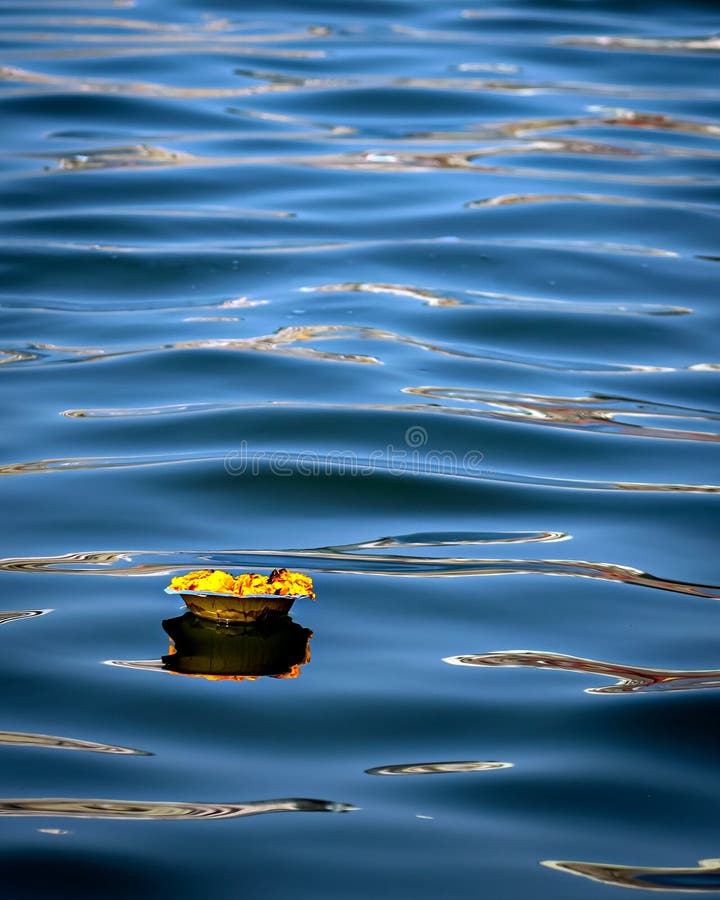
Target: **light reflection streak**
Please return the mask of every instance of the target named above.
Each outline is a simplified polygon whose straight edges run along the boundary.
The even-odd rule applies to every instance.
[[[0,746],[31,748],[43,748],[93,752],[115,755],[154,756],[150,752],[142,750],[84,740],[34,733],[0,731]]]
[[[232,47],[236,44],[264,44],[276,42],[287,42],[304,41],[329,35],[329,30],[321,26],[310,26],[302,30],[276,33],[230,34],[212,32],[212,42]],[[118,41],[118,35],[101,33],[82,33],[23,31],[12,31],[12,38],[14,43],[55,43],[82,44],[111,44]],[[136,44],[141,49],[147,44],[152,46],[164,43],[175,44],[175,52],[184,52],[185,46],[206,41],[211,33],[198,30],[166,33],[136,34],[131,35],[123,34],[120,40],[129,44]]]
[[[627,482],[564,478],[530,474],[519,474],[488,469],[459,469],[453,464],[443,467],[442,461],[429,457],[426,464],[422,459],[404,465],[402,475],[460,479],[583,491],[610,491],[716,493],[720,492],[720,485],[700,484]],[[78,457],[34,460],[0,466],[0,477],[40,474],[57,474],[68,471],[117,470],[183,464],[222,462],[226,468],[232,469],[235,457],[231,454],[209,453],[182,452],[134,457]],[[345,477],[364,477],[386,473],[398,474],[397,466],[391,461],[352,453],[352,459],[338,458],[337,454],[313,452],[310,459],[306,452],[281,451],[285,475],[292,471],[299,477],[312,477],[320,472]],[[271,450],[244,453],[245,464],[258,474],[261,470],[268,476],[276,475],[268,460]],[[243,474],[237,471],[233,475]]]
[[[66,15],[61,16],[43,15],[6,15],[2,19],[4,26],[9,26],[13,28],[42,26],[42,27],[63,29],[70,28],[115,28],[123,30],[131,30],[178,33],[189,32],[189,28],[183,25],[156,21],[106,16],[88,16]],[[199,23],[191,30],[214,30],[210,23]],[[72,0],[72,6],[77,7],[76,0]],[[65,37],[65,33],[60,33],[57,37]]]
[[[136,0],[72,0],[72,9],[130,9],[136,7]],[[68,0],[31,0],[33,9],[58,9],[67,10],[68,6]],[[0,9],[17,8],[18,4],[17,0],[0,0]]]
[[[479,418],[504,419],[544,425],[594,430],[604,435],[613,434],[651,438],[706,442],[718,442],[720,433],[655,427],[634,422],[617,421],[619,416],[626,416],[631,419],[674,420],[703,423],[720,422],[720,413],[677,406],[609,397],[562,397],[466,388],[447,388],[436,386],[404,387],[403,392],[435,400],[447,400],[476,404],[468,407],[437,405],[430,403],[394,404],[340,404],[298,401],[244,402],[230,403],[194,402],[153,407],[64,410],[61,415],[73,418],[123,418],[214,413],[256,409],[274,409],[332,411],[386,411]]]
[[[665,114],[650,113],[622,107],[610,107],[594,104],[587,109],[595,115],[574,117],[551,117],[531,119],[518,119],[506,122],[486,123],[469,126],[457,131],[435,131],[416,132],[406,135],[406,139],[441,142],[456,141],[482,141],[504,138],[526,139],[534,137],[539,133],[561,129],[613,128],[632,129],[641,132],[670,132],[712,138],[720,137],[720,125],[714,122],[705,122],[679,119]],[[661,145],[656,142],[644,143],[641,147],[653,156],[660,150],[664,156],[687,151],[694,155],[695,149],[673,145]]]
[[[152,217],[184,219],[188,218],[213,219],[285,219],[294,218],[296,214],[291,211],[202,204],[190,208],[170,207],[151,207],[133,206],[122,211],[123,218],[137,218]],[[109,218],[118,216],[118,210],[106,207],[83,207],[81,211],[63,210],[64,222],[76,217],[88,216]],[[238,301],[228,301],[210,306],[200,306],[150,307],[148,311],[186,311],[205,308],[219,308],[223,306],[238,305],[252,306],[265,304],[269,301],[252,301],[242,298],[242,304]],[[28,222],[41,221],[47,217],[46,213],[29,213],[21,212],[14,218],[18,221]],[[70,311],[93,312],[83,305],[79,310],[62,309],[63,314]],[[145,310],[134,306],[126,310],[136,312]],[[157,152],[161,148],[151,148]],[[172,155],[176,151],[166,151]],[[107,311],[103,306],[102,313]]]
[[[186,255],[190,253],[237,256],[309,254],[358,250],[387,247],[464,246],[479,248],[488,247],[538,249],[548,251],[563,252],[677,258],[681,255],[673,251],[643,246],[600,241],[541,239],[532,238],[495,240],[491,239],[473,239],[447,236],[436,238],[420,238],[373,240],[349,240],[333,242],[301,243],[286,242],[281,244],[269,243],[236,246],[198,243],[168,244],[157,243],[152,248],[147,246],[48,240],[38,244],[19,239],[5,241],[3,245],[28,252],[37,252],[38,248],[44,251],[107,253],[128,253],[154,256],[161,255]],[[329,326],[335,329],[342,326]]]
[[[248,97],[262,94],[294,91],[311,88],[318,89],[345,86],[334,79],[299,85],[291,82],[276,81],[244,87],[228,88],[202,88],[182,87],[155,83],[133,82],[116,82],[93,80],[72,76],[52,76],[25,70],[16,67],[2,66],[0,70],[0,81],[29,85],[33,86],[30,93],[35,93],[41,88],[57,92],[68,93],[127,95],[171,99],[226,98]],[[17,96],[26,95],[30,88],[7,88],[2,92],[4,96]]]
[[[80,552],[44,557],[15,557],[0,559],[0,571],[35,573],[55,572],[59,574],[149,577],[166,576],[190,567],[251,567],[262,560],[267,567],[296,565],[309,572],[396,577],[456,577],[514,575],[524,574],[586,578],[644,587],[711,599],[720,599],[720,587],[659,577],[627,565],[579,560],[536,559],[453,558],[348,553],[328,547],[313,549],[270,550],[170,551],[135,550],[127,551]],[[135,565],[115,565],[137,560]]]
[[[585,693],[600,694],[637,693],[680,691],[720,688],[720,670],[676,670],[629,666],[550,652],[523,650],[486,653],[446,657],[443,661],[451,665],[489,667],[530,667],[547,670],[566,671],[610,677],[617,680],[612,685],[585,689]]]
[[[450,761],[448,762],[436,762],[381,766],[365,770],[365,774],[380,776],[399,776],[433,774],[449,774],[453,773],[486,771],[510,768],[515,764],[508,762],[482,761]]]
[[[543,531],[545,532],[499,532],[495,533],[451,532],[439,532],[417,533],[385,537],[377,539],[336,546],[327,549],[337,552],[349,553],[361,550],[430,547],[468,546],[501,543],[519,543],[556,542],[569,540],[571,536],[563,532]]]
[[[27,153],[26,157],[55,160],[57,167],[29,173],[29,177],[49,176],[70,171],[77,173],[102,169],[120,168],[140,171],[162,165],[178,168],[222,168],[242,166],[296,166],[343,171],[390,172],[403,171],[411,173],[433,172],[438,169],[561,180],[571,177],[575,180],[644,185],[713,184],[718,180],[710,176],[649,176],[630,173],[624,174],[481,164],[476,161],[494,155],[506,156],[524,152],[525,148],[508,149],[501,147],[484,150],[422,152],[417,150],[362,151],[320,155],[278,156],[203,156],[142,144],[136,146],[87,150],[65,155],[42,153]],[[635,252],[644,250],[655,255],[678,255],[671,251],[634,245]],[[715,153],[710,151],[682,152],[682,156],[715,157]],[[298,135],[302,139],[313,139],[313,135]],[[623,246],[607,242],[606,247]],[[288,140],[294,136],[286,135]]]
[[[720,493],[720,485],[700,484],[627,482],[564,478],[531,474],[519,474],[479,468],[458,469],[456,465],[443,466],[442,462],[429,457],[426,464],[421,457],[415,462],[406,463],[401,475],[392,460],[384,460],[369,456],[363,457],[353,451],[351,459],[338,458],[337,454],[312,451],[310,459],[307,452],[294,452],[282,450],[284,472],[292,471],[299,477],[307,478],[322,472],[325,477],[331,474],[341,477],[364,477],[389,473],[396,477],[450,478],[471,481],[481,481],[580,491],[615,491],[705,493]],[[232,470],[235,458],[232,454],[180,452],[138,457],[77,457],[62,459],[45,459],[0,465],[0,477],[40,474],[59,474],[66,471],[115,470],[204,463],[222,463],[225,470]],[[243,454],[244,464],[258,474],[263,473],[267,478],[277,475],[268,458],[273,450],[260,450]]]
[[[609,434],[657,439],[702,442],[720,442],[720,432],[701,431],[656,427],[642,423],[617,421],[619,417],[626,416],[633,419],[674,420],[678,419],[690,422],[720,422],[720,414],[707,412],[703,414],[670,405],[630,403],[617,400],[583,399],[580,404],[575,400],[514,393],[485,391],[481,389],[448,389],[428,387],[404,388],[405,392],[438,399],[452,398],[486,407],[474,410],[478,417],[579,430],[586,430]],[[456,413],[461,412],[456,408],[450,407]]]
[[[101,348],[73,347],[62,347],[52,344],[31,344],[32,350],[50,351],[46,354],[41,353],[39,358],[52,362],[90,362],[153,353],[182,350],[219,350],[268,352],[295,358],[368,364],[382,364],[376,357],[360,354],[323,351],[309,347],[293,345],[313,340],[323,340],[353,336],[404,340],[390,332],[384,332],[373,329],[364,329],[347,326],[317,325],[313,326],[286,326],[273,334],[247,338],[225,339],[203,339],[178,342],[171,344],[116,350]],[[6,365],[15,362],[28,363],[27,351],[17,351],[27,355],[18,360],[6,360]],[[448,355],[455,355],[448,350]]]
[[[613,35],[609,36],[601,35],[588,35],[553,38],[551,42],[560,45],[583,47],[591,49],[625,50],[632,51],[663,52],[685,52],[692,51],[711,52],[720,50],[720,37],[713,35],[684,38],[653,38]]]
[[[237,818],[268,813],[289,812],[346,812],[359,809],[348,804],[322,800],[295,798],[237,803],[197,803],[169,801],[148,801],[72,798],[22,798],[18,799],[0,799],[0,817],[32,816],[101,819],[152,820],[160,821],[173,820],[200,820]]]
[[[53,609],[41,609],[37,610],[7,611],[0,611],[0,626],[10,622],[17,621],[28,618],[32,618],[48,614],[54,611]]]
[[[621,304],[599,301],[565,300],[469,289],[465,292],[472,298],[473,302],[486,308],[504,308],[508,306],[524,309],[534,309],[552,311],[556,310],[564,314],[569,313],[624,315],[680,315],[692,313],[691,307],[631,302]]]
[[[392,78],[302,77],[276,72],[241,70],[238,74],[261,80],[262,84],[231,88],[203,88],[181,87],[157,83],[123,82],[39,73],[10,66],[1,66],[0,80],[34,85],[35,89],[74,91],[85,93],[109,93],[172,98],[252,96],[258,94],[282,92],[394,88],[401,90],[415,90],[508,93],[523,96],[576,94],[619,97],[630,99],[718,99],[720,92],[711,88],[688,90],[668,88],[660,90],[646,87],[560,81],[522,83],[514,80],[498,79],[396,77]],[[238,43],[245,44],[300,40],[324,35],[324,28],[310,28],[304,33],[268,35],[248,34],[239,35],[213,34],[212,42],[225,48]],[[200,41],[207,42],[207,33],[202,34],[180,31],[167,34],[148,34],[122,35],[126,43],[159,45],[170,42],[177,45],[174,49],[180,54],[184,48]],[[73,34],[62,32],[62,41],[72,43],[112,44],[117,41],[116,35],[98,34]],[[31,43],[56,41],[58,37],[53,34],[14,32],[15,41]],[[4,94],[27,93],[27,89],[5,89]],[[623,153],[621,147],[614,152]]]
[[[692,313],[691,309],[687,307],[632,302],[624,304],[590,301],[575,301],[515,295],[468,289],[456,292],[459,296],[451,296],[432,289],[410,285],[367,282],[342,282],[337,283],[303,286],[299,290],[304,293],[352,293],[389,295],[417,300],[430,307],[444,308],[451,307],[474,308],[506,308],[512,305],[524,309],[558,310],[563,313],[655,315],[671,315]],[[485,200],[477,203],[484,204]]]
[[[173,674],[165,666],[162,659],[147,659],[143,660],[105,660],[104,665],[120,668],[126,668],[141,671],[148,671],[159,672],[167,674]]]
[[[321,324],[302,326],[288,326],[278,329],[275,333],[243,338],[201,339],[168,344],[120,349],[58,346],[50,343],[36,343],[28,345],[22,349],[8,348],[5,352],[9,354],[23,354],[18,358],[4,360],[6,365],[16,365],[86,363],[161,352],[172,352],[182,350],[208,350],[268,352],[290,357],[342,362],[382,365],[380,357],[354,353],[335,353],[304,346],[308,341],[341,340],[353,340],[387,342],[420,349],[442,356],[507,365],[529,369],[580,374],[649,373],[682,371],[674,367],[633,364],[573,361],[499,352],[488,349],[484,352],[428,342],[420,339],[386,330],[360,326]],[[460,414],[473,415],[472,411],[465,411]]]
[[[708,204],[692,203],[677,201],[655,200],[635,197],[585,193],[572,193],[570,194],[508,194],[495,196],[479,200],[468,202],[465,207],[471,209],[552,203],[590,203],[626,206],[633,206],[663,208],[674,208],[700,212],[715,216],[719,214],[717,209]]]
[[[179,306],[147,303],[141,302],[137,305],[132,304],[132,300],[121,300],[114,303],[110,302],[106,305],[96,306],[70,301],[62,301],[52,305],[47,302],[43,305],[26,306],[25,304],[3,303],[1,309],[22,309],[23,313],[33,313],[90,316],[101,313],[104,318],[109,315],[140,314],[151,315],[169,313],[181,313],[185,314],[205,310],[222,310],[245,309],[267,305],[271,301],[259,299],[250,299],[246,297],[238,297],[233,299]],[[29,353],[26,358],[38,358]],[[4,351],[0,351],[0,356]]]
[[[541,861],[541,865],[566,873],[583,877],[612,886],[650,891],[695,892],[702,891],[720,891],[720,859],[700,859],[696,868],[670,867],[641,867],[622,865],[576,861],[563,861],[549,860]]]
[[[314,60],[323,59],[328,55],[322,50],[305,50],[285,48],[266,44],[258,44],[254,45],[194,42],[179,45],[169,42],[155,45],[131,46],[123,46],[119,44],[90,47],[80,47],[76,46],[71,49],[39,49],[5,50],[3,55],[5,59],[17,57],[23,60],[51,60],[70,59],[74,60],[93,59],[119,59],[141,55],[145,57],[167,56],[181,54],[185,56],[190,54],[215,55],[285,60]]]
[[[645,113],[630,109],[594,105],[588,108],[599,115],[571,118],[525,119],[469,126],[465,130],[450,132],[434,131],[408,133],[398,138],[389,137],[384,140],[384,145],[391,148],[421,145],[496,141],[511,138],[521,141],[528,141],[528,146],[549,146],[560,142],[562,146],[573,146],[574,142],[561,135],[554,135],[551,141],[535,141],[538,133],[566,128],[593,128],[618,127],[625,130],[671,132],[711,138],[720,137],[720,124],[682,120],[665,115]],[[295,115],[244,108],[238,109],[230,107],[227,112],[249,119],[308,127],[332,135],[335,139],[332,143],[357,145],[359,138],[349,136],[358,134],[359,129],[345,124],[334,124]],[[223,131],[162,133],[160,137],[145,136],[143,141],[164,140],[202,142],[218,140],[225,141],[233,138],[258,140],[264,138],[276,139],[277,134],[260,131],[255,133]],[[643,156],[665,156],[699,158],[716,156],[717,152],[674,144],[661,144],[656,141],[633,141],[632,146]],[[665,201],[664,205],[693,208],[702,204]],[[317,139],[317,134],[284,134],[289,139],[309,138]],[[489,149],[496,153],[505,153],[505,145]],[[580,145],[586,148],[595,147],[591,142],[581,141]],[[50,137],[63,137],[61,133],[51,133]],[[523,147],[508,144],[517,151]],[[606,144],[599,147],[618,147]]]

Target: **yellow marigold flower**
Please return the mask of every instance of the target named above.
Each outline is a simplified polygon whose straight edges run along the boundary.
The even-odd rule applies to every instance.
[[[182,576],[173,577],[170,583],[170,587],[178,591],[187,590],[198,590],[197,583],[212,573],[211,570],[196,570],[188,573]]]
[[[233,576],[221,570],[217,570],[201,579],[197,589],[210,592],[235,593],[235,580]]]
[[[240,596],[259,595],[303,595],[315,598],[312,579],[304,574],[283,569],[275,569],[269,577],[258,573],[244,573],[235,577],[223,570],[198,570],[171,579],[170,588],[179,592],[186,591],[215,592]]]
[[[276,594],[283,595],[307,595],[314,599],[315,597],[312,580],[309,576],[296,572],[292,572],[286,569],[275,569],[271,574],[269,580],[270,589]]]
[[[235,577],[235,583],[234,592],[242,596],[258,594],[262,595],[268,593],[268,580],[266,576],[255,573],[247,573]]]

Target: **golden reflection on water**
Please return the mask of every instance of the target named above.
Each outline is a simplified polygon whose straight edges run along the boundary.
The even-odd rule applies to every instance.
[[[162,627],[171,640],[168,652],[161,659],[135,660],[106,660],[107,665],[144,671],[158,671],[204,679],[210,681],[254,681],[260,678],[294,679],[300,676],[302,668],[311,660],[310,641],[314,632],[297,624],[288,615],[271,615],[252,623],[241,625],[219,624],[201,619],[189,611],[181,616],[163,621]]]
[[[574,861],[560,861],[550,860],[542,861],[541,865],[566,873],[580,876],[612,886],[650,891],[695,892],[704,891],[720,891],[720,859],[700,859],[696,868],[668,867],[641,867]]]
[[[679,691],[720,688],[720,670],[675,670],[628,666],[550,652],[519,650],[447,657],[443,661],[452,665],[490,667],[529,667],[604,676],[616,679],[614,684],[602,687],[585,689],[585,693],[604,694]]]
[[[210,680],[254,680],[266,676],[283,679],[297,678],[311,657],[310,644],[313,632],[297,624],[287,615],[270,616],[248,625],[235,625],[219,624],[203,620],[189,612],[182,616],[163,621],[163,629],[171,639],[170,651],[162,659],[165,670],[176,674],[200,677]]]

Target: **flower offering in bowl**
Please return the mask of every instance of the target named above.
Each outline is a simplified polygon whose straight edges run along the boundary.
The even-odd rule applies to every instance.
[[[165,592],[181,596],[190,610],[201,618],[222,623],[242,623],[254,621],[268,615],[288,613],[295,600],[305,598],[315,599],[312,580],[309,576],[283,568],[273,570],[269,576],[256,573],[245,573],[235,576],[221,570],[198,570],[172,579]]]

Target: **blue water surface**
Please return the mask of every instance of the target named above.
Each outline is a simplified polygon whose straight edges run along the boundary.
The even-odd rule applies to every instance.
[[[595,900],[629,887],[645,892],[720,891],[717,809],[720,577],[717,564],[720,188],[720,22],[716,3],[514,0],[492,4],[409,0],[278,0],[253,6],[228,0],[0,0],[0,288],[4,537],[0,618],[0,875],[7,900],[152,897],[425,900],[475,895],[500,900]],[[318,598],[295,603],[291,623],[231,635],[187,618],[181,600],[162,593],[171,576],[199,567],[268,572],[278,565],[312,574]],[[183,666],[193,674],[262,675],[245,681],[170,674]]]

